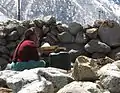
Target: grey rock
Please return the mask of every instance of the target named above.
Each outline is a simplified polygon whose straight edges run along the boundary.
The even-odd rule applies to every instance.
[[[0,39],[4,39],[5,38],[7,34],[1,31],[0,32]]]
[[[51,31],[50,33],[51,33],[55,36],[57,36],[58,32],[59,34],[57,27],[56,26],[52,26],[50,27]]]
[[[118,60],[113,63],[120,69],[120,60]]]
[[[31,21],[29,20],[25,21],[22,21],[22,25],[25,27],[30,28],[30,25]]]
[[[97,79],[98,78],[96,72],[98,70],[95,70],[95,66],[97,66],[93,63],[95,63],[93,59],[92,61],[90,58],[83,56],[79,56],[78,58],[77,56],[75,63],[73,67],[73,71],[72,76],[73,76],[75,80],[80,81],[80,80],[84,80],[87,81],[85,80],[89,81],[93,81]]]
[[[104,21],[100,20],[96,20],[93,25],[93,27],[97,27],[98,28],[102,25]]]
[[[118,47],[116,48],[111,50],[111,52],[109,54],[110,57],[115,60],[119,59],[120,47]]]
[[[54,93],[54,88],[51,82],[50,82],[46,80],[42,79],[41,81],[35,81],[31,83],[26,85],[18,92],[16,93]]]
[[[18,91],[20,91],[24,86],[24,85],[34,82],[32,81],[41,80],[41,77],[38,78],[37,74],[33,71],[31,70],[25,70],[21,72],[19,72],[19,73],[12,76],[6,79],[6,80],[8,87],[12,89],[14,93],[18,93]],[[29,73],[29,74],[28,75],[28,73]]]
[[[65,44],[66,43],[59,43],[59,46],[64,47],[66,47],[67,51],[70,51],[72,49],[77,50],[83,53],[85,53],[84,44],[69,43]]]
[[[0,45],[5,46],[7,43],[8,42],[4,39],[0,39]]]
[[[19,36],[22,36],[27,29],[27,27],[26,27],[21,24],[19,26],[18,25],[16,29],[19,34]]]
[[[100,27],[98,30],[98,34],[100,38],[104,43],[108,44],[108,45],[113,47],[120,46],[120,33],[119,28],[120,30],[120,25],[116,22],[115,21],[111,21],[107,20],[108,21],[104,21],[104,22]]]
[[[9,50],[4,46],[0,46],[0,52],[4,54],[9,54]]]
[[[6,79],[18,73],[19,72],[8,70],[3,70],[5,71],[0,71],[0,87],[8,86],[7,85]]]
[[[74,38],[70,33],[66,32],[61,32],[63,33],[58,34],[58,40],[59,38],[60,42],[65,43],[69,43],[74,42]]]
[[[5,38],[6,34],[7,33],[4,33],[5,28],[4,30],[5,27],[4,26],[0,26],[0,38]]]
[[[98,59],[99,58],[103,58],[107,55],[103,53],[93,53],[92,56],[92,58]]]
[[[115,60],[112,59],[106,56],[107,57],[101,58],[96,59],[96,63],[99,65],[103,66],[109,63],[113,63]]]
[[[85,46],[85,50],[90,53],[97,53],[95,52],[100,53],[107,53],[111,51],[111,49],[108,45],[104,43],[99,41],[100,40],[92,40],[88,42]]]
[[[120,52],[118,52],[117,54],[116,52],[115,59],[116,60],[120,60]]]
[[[46,18],[45,16],[43,20],[46,24],[51,25],[55,25],[56,23],[56,18],[52,16],[46,16]]]
[[[50,37],[51,37],[52,41],[56,43],[59,41],[57,37],[51,33],[48,33],[47,36]]]
[[[61,25],[57,25],[58,32],[60,33],[64,32],[68,32],[69,31],[68,27],[63,26]]]
[[[19,25],[15,23],[11,23],[9,24],[6,26],[5,27],[5,28],[4,32],[8,34],[9,34],[13,31],[17,29],[15,28]]]
[[[10,56],[3,54],[1,57],[7,60],[8,62],[10,58]]]
[[[83,50],[79,51],[81,50],[76,50],[72,49],[69,51],[71,62],[73,62],[74,63],[77,57],[81,55],[85,55],[85,51]]]
[[[42,20],[34,20],[35,25],[40,28],[42,28],[44,24]]]
[[[82,44],[87,43],[88,39],[85,33],[84,33],[80,31],[79,33],[78,31],[75,41],[77,43],[81,43],[79,44],[84,43]]]
[[[12,42],[8,43],[6,47],[10,50],[11,50],[15,49],[17,45],[16,42]]]
[[[83,29],[82,25],[78,24],[80,23],[72,22],[74,23],[70,23],[68,28],[71,34],[74,35],[78,35],[76,34],[80,31],[83,31]]]
[[[73,81],[73,80],[69,75],[65,74],[66,72],[67,71],[55,68],[39,68],[39,70],[37,74],[39,75],[37,76],[42,76],[49,81],[51,81],[53,84],[55,92],[57,91],[67,84]]]
[[[19,33],[17,31],[13,31],[9,34],[8,35],[7,40],[10,41],[15,41],[19,39]]]
[[[90,28],[92,29],[88,29],[86,30],[86,34],[90,39],[94,39],[97,38],[98,32],[98,28]]]
[[[111,92],[109,93],[120,93],[120,88],[119,90],[120,85],[119,81],[120,83],[120,69],[115,65],[117,64],[111,63],[113,64],[108,64],[104,66],[98,71],[98,75],[100,76],[100,80],[105,89],[107,89]]]
[[[102,91],[105,91],[97,87],[97,84],[90,82],[79,82],[75,81],[65,86],[56,93],[106,93]],[[109,92],[108,91],[108,93],[109,93]]]
[[[50,28],[45,26],[44,25],[42,29],[43,29],[44,36],[45,35],[49,32],[50,32]]]

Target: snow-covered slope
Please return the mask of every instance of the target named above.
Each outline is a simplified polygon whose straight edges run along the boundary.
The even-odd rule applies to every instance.
[[[0,11],[0,21],[6,21],[10,19],[2,13]]]
[[[55,16],[57,19],[58,20],[65,22],[63,23],[68,23],[74,21],[78,22],[82,24],[90,23],[97,19],[112,19],[116,20],[120,22],[120,0],[21,0],[21,20],[26,20],[37,18],[44,16],[51,15]],[[0,12],[2,12],[2,13],[10,18],[17,18],[17,1],[19,0],[0,0]]]

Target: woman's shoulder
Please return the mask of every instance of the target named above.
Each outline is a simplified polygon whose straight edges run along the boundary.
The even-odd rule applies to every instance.
[[[26,41],[23,41],[22,45],[25,46],[35,46],[35,45],[34,41],[28,40],[24,40]]]

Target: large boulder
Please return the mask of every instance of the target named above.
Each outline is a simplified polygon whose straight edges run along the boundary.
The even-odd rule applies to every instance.
[[[118,66],[116,64],[118,63],[114,62],[116,63],[108,64],[104,66],[98,71],[98,75],[101,76],[99,78],[101,82],[101,84],[102,84],[104,88],[108,89],[110,92],[111,93],[120,93],[120,87],[119,89],[120,85],[120,70]]]
[[[10,23],[6,25],[4,29],[4,31],[6,34],[10,34],[12,31],[16,30],[16,28],[19,24],[15,22],[15,24],[12,20],[11,22],[8,22]]]
[[[6,79],[14,75],[20,73],[16,71],[7,70],[3,70],[5,71],[1,71],[0,74],[0,87],[2,87],[7,86]]]
[[[1,68],[0,69],[3,70],[4,70],[8,63],[8,60],[4,59],[6,58],[0,57],[0,66]]]
[[[60,33],[64,32],[68,32],[69,31],[68,27],[61,24],[62,25],[58,24],[60,25],[57,25],[58,32]]]
[[[116,46],[120,46],[120,25],[116,22],[111,20],[107,21],[109,20],[105,21],[104,22],[104,23],[100,26],[98,30],[98,34],[100,38],[102,41],[110,46],[115,47]]]
[[[83,43],[83,44],[87,42],[88,40],[88,39],[85,33],[81,31],[79,31],[76,36],[75,41],[77,43]]]
[[[8,78],[6,80],[8,87],[12,89],[14,93],[18,93],[18,91],[20,91],[24,85],[31,83],[34,81],[39,80],[42,78],[40,77],[38,78],[37,74],[34,72],[30,70],[26,70],[21,72],[20,71],[17,75],[16,73],[15,75]],[[29,74],[28,75],[28,73],[29,73]]]
[[[9,35],[8,33],[7,40],[10,41],[14,41],[18,40],[20,35],[19,34],[17,31],[12,31]]]
[[[0,46],[0,53],[7,54],[9,54],[9,50],[4,46]]]
[[[39,70],[39,68],[37,69],[25,70],[14,75],[9,76],[11,77],[5,77],[7,78],[6,81],[7,84],[9,88],[11,88],[13,91],[13,93],[37,93],[39,92],[42,93],[40,92],[45,93],[52,93],[54,92],[54,88],[52,83],[49,81],[48,81],[43,77],[37,75],[37,74]]]
[[[54,87],[55,93],[57,91],[63,87],[67,84],[73,81],[72,76],[71,78],[68,74],[67,75],[65,70],[63,70],[55,68],[49,68],[51,67],[47,68],[39,68],[39,70],[37,74],[39,75],[37,76],[42,76],[49,81],[51,81]]]
[[[108,45],[104,43],[99,41],[100,40],[92,40],[88,42],[85,46],[85,50],[90,53],[97,53],[95,52],[100,53],[105,53],[105,54],[111,51],[111,49]]]
[[[99,59],[100,58],[104,58],[106,55],[103,53],[93,53],[92,56],[92,58]]]
[[[110,93],[110,92],[99,88],[97,84],[90,82],[79,82],[75,81],[65,86],[56,93]]]
[[[54,93],[54,88],[51,82],[48,81],[43,78],[39,81],[35,81],[31,83],[26,85],[18,92],[16,93]]]
[[[0,39],[0,45],[5,46],[7,43],[8,42],[4,39]]]
[[[78,23],[74,22],[72,23],[70,23],[68,27],[69,30],[72,35],[78,35],[76,34],[80,31],[83,31],[83,26]]]
[[[61,41],[59,42],[65,43],[69,43],[74,42],[74,37],[68,32],[63,32],[59,34],[58,35],[58,39]]]
[[[111,52],[109,54],[110,57],[115,60],[119,59],[120,47],[118,47],[116,48],[111,50]]]
[[[26,70],[22,71],[22,72],[7,70],[0,72],[0,82],[4,84],[0,86],[7,85],[11,90],[12,88],[13,93],[39,93],[37,92],[42,93],[56,93],[56,91],[57,91],[63,87],[67,84],[73,81],[73,78],[68,75],[70,74],[67,74],[67,71],[55,68],[34,68],[36,69]]]
[[[92,62],[93,60],[91,62],[91,58],[90,58],[83,56],[78,56],[80,57],[76,58],[75,64],[74,64],[72,76],[73,76],[75,80],[79,81],[82,80],[93,81],[97,79],[97,76],[96,71],[94,67],[97,65],[93,63],[95,62]]]
[[[23,36],[24,33],[27,29],[27,27],[26,27],[21,24],[19,26],[18,25],[16,29],[19,35],[19,36]]]

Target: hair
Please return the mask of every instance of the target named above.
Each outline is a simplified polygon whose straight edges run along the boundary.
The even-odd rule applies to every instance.
[[[33,35],[35,35],[36,34],[35,27],[30,27],[32,28],[27,29],[25,32],[23,36],[23,40],[30,40],[30,36]]]

